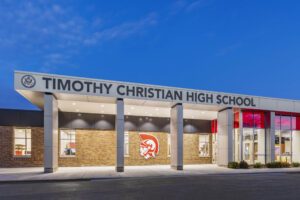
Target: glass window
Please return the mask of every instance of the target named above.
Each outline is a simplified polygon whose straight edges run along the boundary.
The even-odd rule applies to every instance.
[[[199,156],[202,157],[207,157],[211,156],[209,154],[209,135],[199,135]]]
[[[63,156],[75,156],[76,154],[76,134],[75,130],[61,130],[60,133],[60,155]]]
[[[263,113],[254,113],[254,128],[265,128],[265,114]]]
[[[168,134],[168,139],[167,137],[168,141],[168,151],[167,149],[168,157],[172,156],[171,155],[171,141],[170,134]]]
[[[212,162],[215,163],[217,162],[217,148],[218,150],[217,145],[218,147],[217,142],[217,133],[213,133],[215,134],[212,134]]]
[[[262,112],[243,112],[243,159],[249,163],[249,164],[253,164],[257,162],[264,163],[265,163],[265,114]]]
[[[253,116],[254,118],[253,113],[254,112],[243,112],[243,127],[246,128],[252,128],[254,127],[253,122],[254,124]]]
[[[291,117],[289,116],[281,116],[281,124],[280,122],[281,126],[281,130],[291,130]]]
[[[125,132],[124,137],[124,156],[128,157],[129,155],[129,132]]]
[[[292,159],[292,144],[292,142],[294,146],[296,142],[292,141],[292,136],[298,137],[297,136],[294,132],[292,133],[293,124],[293,120],[291,116],[283,116],[277,115],[275,119],[275,126],[276,124],[275,131],[275,151],[276,161],[286,162],[291,163]],[[293,152],[294,152],[295,149],[295,153],[293,155],[297,155],[297,151],[293,146]]]
[[[31,129],[19,129],[19,128],[14,130],[14,155],[17,156],[30,156],[31,154]]]

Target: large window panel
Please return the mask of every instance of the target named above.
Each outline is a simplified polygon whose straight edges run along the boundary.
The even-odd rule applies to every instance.
[[[202,157],[208,157],[210,156],[209,151],[209,136],[208,134],[206,135],[199,135],[199,156]]]
[[[18,128],[14,129],[14,156],[30,156],[31,154],[31,129],[26,128],[26,129],[25,129]]]
[[[265,131],[265,113],[261,112],[243,112],[243,159],[249,163],[249,164],[253,164],[258,162],[263,163],[265,163],[266,152],[265,143],[266,138],[265,137],[266,132]]]
[[[292,158],[293,162],[300,162],[300,130],[293,130],[292,135]]]
[[[71,157],[76,155],[76,131],[74,130],[61,130],[60,133],[60,155],[63,157]]]

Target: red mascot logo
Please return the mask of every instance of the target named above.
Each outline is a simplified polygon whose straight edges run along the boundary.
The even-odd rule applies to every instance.
[[[139,134],[141,139],[140,148],[140,155],[144,157],[145,159],[154,158],[155,158],[155,155],[158,155],[159,149],[159,143],[156,137],[152,135],[143,133],[141,133]]]

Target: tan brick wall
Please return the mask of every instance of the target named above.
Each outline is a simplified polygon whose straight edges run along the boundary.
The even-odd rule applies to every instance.
[[[59,166],[92,166],[111,165],[115,165],[116,156],[116,135],[115,131],[97,130],[80,130],[76,129],[76,157],[59,157]]]
[[[76,157],[61,157],[59,154],[59,166],[95,166],[108,165],[112,166],[115,165],[116,153],[116,135],[115,131],[99,130],[80,130],[76,129]],[[37,127],[31,128],[32,138],[32,156],[27,158],[13,157],[13,133],[14,127],[4,126],[0,126],[0,166],[5,167],[43,166],[43,128]],[[158,137],[160,147],[159,152],[155,159],[151,158],[146,160],[140,154],[139,146],[140,142],[139,132],[135,131],[129,131],[129,137],[130,153],[129,157],[125,157],[125,165],[145,165],[166,164],[170,164],[170,159],[167,154],[167,138],[168,133],[164,132],[146,132]],[[184,164],[194,164],[211,163],[211,158],[201,158],[198,154],[198,147],[199,143],[198,134],[190,134],[184,133]]]
[[[159,153],[154,159],[152,158],[148,159],[144,159],[140,154],[139,146],[140,142],[139,132],[135,131],[130,131],[129,134],[130,153],[129,157],[125,157],[125,165],[145,165],[166,164],[170,164],[170,158],[167,154],[168,142],[168,133],[164,132],[145,132],[156,136],[159,141]],[[199,157],[199,134],[195,133],[184,133],[184,164],[207,164],[212,162],[211,157]],[[210,137],[210,156],[212,152],[211,134]]]
[[[209,157],[199,157],[199,134],[191,133],[185,133],[184,136],[184,158],[183,163],[186,164],[207,164],[212,163],[212,160],[211,156]],[[212,154],[212,137],[210,133],[210,142],[209,147],[210,155],[213,155]]]
[[[146,165],[165,164],[169,164],[170,160],[167,155],[167,137],[168,137],[166,132],[144,132],[142,133],[146,133],[154,135],[159,141],[159,151],[158,156],[157,154],[155,158],[144,159],[144,157],[140,155],[140,144],[141,140],[139,134],[140,132],[134,131],[130,131],[129,134],[129,157],[125,157],[125,166],[128,165]]]

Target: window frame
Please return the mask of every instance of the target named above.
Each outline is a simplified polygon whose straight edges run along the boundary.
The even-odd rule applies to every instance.
[[[130,135],[128,131],[125,131],[124,134],[124,157],[130,157]],[[126,150],[126,145],[128,145],[128,154],[126,154],[125,148]],[[125,140],[126,142],[125,138],[127,135],[128,139],[128,141],[126,144]]]
[[[171,135],[169,132],[167,135],[167,149],[168,147],[167,152],[167,157],[171,157]]]
[[[200,158],[209,158],[211,157],[210,148],[210,134],[208,133],[206,134],[199,134],[198,137],[198,154]],[[201,155],[200,152],[200,144],[204,144],[202,143],[206,144],[207,142],[208,146],[208,155]],[[206,136],[208,139],[208,141],[202,142],[200,142],[201,135],[202,136]]]
[[[32,129],[29,127],[14,127],[13,130],[13,157],[16,158],[31,158],[32,153]],[[15,140],[17,139],[25,139],[25,149],[27,149],[27,140],[30,139],[30,152],[31,152],[28,156],[28,154],[24,155],[16,155],[15,152],[15,142],[16,144]],[[25,138],[16,138],[15,134],[16,132],[16,130],[25,130]],[[30,138],[27,138],[27,130],[30,130]]]
[[[70,158],[74,157],[72,158],[76,157],[76,129],[60,129],[59,132],[59,157],[64,158]],[[72,138],[68,139],[63,139],[62,138],[62,131],[73,131],[75,134],[74,133],[75,137],[75,155],[64,155],[61,153],[62,143],[63,140],[65,141],[69,141],[72,142]]]

